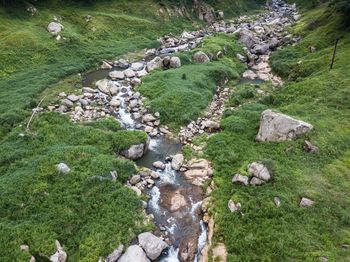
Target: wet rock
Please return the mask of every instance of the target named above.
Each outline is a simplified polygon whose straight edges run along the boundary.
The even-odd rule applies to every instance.
[[[141,143],[143,144],[132,145],[129,149],[122,151],[122,155],[131,160],[136,160],[142,157],[147,150],[148,146],[148,144],[146,143]]]
[[[63,25],[57,22],[52,22],[47,26],[47,30],[53,35],[57,35],[61,32],[64,27]]]
[[[176,56],[172,57],[171,56],[170,63],[170,68],[174,68],[175,69],[181,67],[181,61],[179,57],[174,57]]]
[[[183,241],[181,241],[179,248],[179,255],[181,259],[181,261],[187,262],[191,262],[194,261],[196,253],[197,253],[198,241],[198,237],[195,235],[191,237],[189,237]]]
[[[157,161],[152,164],[154,168],[155,167],[156,169],[160,169],[163,170],[167,167],[166,166],[163,162],[159,161]]]
[[[313,126],[310,124],[283,114],[274,112],[271,110],[265,110],[261,115],[260,124],[260,128],[258,134],[256,138],[257,141],[281,141],[292,140],[297,138],[303,135],[313,129]]]
[[[66,253],[63,249],[61,245],[58,240],[55,241],[56,249],[56,253],[50,257],[50,261],[53,262],[65,262],[67,258],[67,254]]]
[[[229,200],[228,205],[228,207],[231,212],[235,212],[240,210],[241,208],[241,204],[239,203],[235,203],[231,200]]]
[[[150,175],[153,179],[159,179],[160,177],[159,173],[152,171],[151,170]]]
[[[203,52],[201,51],[199,51],[195,53],[193,57],[194,62],[199,63],[205,63],[210,62],[210,58]]]
[[[152,260],[154,260],[158,258],[164,249],[168,247],[168,245],[158,237],[149,232],[144,232],[146,233],[143,233],[138,236],[138,240],[140,245],[145,251],[148,257]]]
[[[177,171],[180,170],[180,169],[183,164],[184,160],[184,156],[181,154],[175,154],[177,155],[173,156],[172,160],[171,165],[172,168]]]
[[[303,197],[300,202],[299,205],[299,206],[303,208],[304,207],[308,207],[314,205],[315,202],[313,200]]]
[[[250,174],[255,177],[267,182],[268,181],[271,179],[271,175],[268,169],[265,165],[262,164],[257,162],[254,162],[248,165],[248,170],[249,174]]]
[[[109,73],[109,77],[113,80],[123,80],[125,77],[125,75],[123,71],[113,71]]]
[[[71,170],[65,163],[61,163],[56,166],[57,167],[57,171],[62,174],[68,174]]]
[[[184,193],[181,189],[178,189],[174,188],[174,186],[170,184],[165,184],[167,185],[162,185],[160,189],[161,193],[161,204],[171,212],[175,212],[180,210],[187,206],[188,204],[185,198]]]
[[[115,107],[119,107],[121,103],[119,99],[117,97],[113,97],[111,101],[110,102],[110,106]]]
[[[131,70],[136,71],[140,71],[144,69],[144,64],[140,62],[135,62],[137,63],[132,63],[131,66]]]
[[[110,92],[109,83],[107,79],[103,79],[96,82],[96,87],[102,92],[106,94],[109,94]]]
[[[146,254],[140,246],[136,245],[131,245],[133,246],[128,247],[126,251],[118,261],[119,262],[149,262],[151,261],[147,258]]]
[[[249,185],[248,184],[248,180],[250,179],[246,176],[244,176],[240,174],[237,174],[233,177],[232,182],[232,183],[237,184]]]
[[[319,148],[311,143],[310,141],[305,140],[304,145],[304,147],[303,147],[305,151],[311,153],[315,153],[319,151]]]
[[[124,247],[122,244],[118,246],[118,248],[114,250],[111,254],[107,256],[104,262],[115,262],[121,257]]]
[[[149,72],[151,72],[158,69],[162,69],[163,65],[162,60],[161,58],[157,56],[158,57],[156,57],[149,62],[147,63],[146,70]]]
[[[265,181],[256,177],[254,177],[250,180],[250,184],[256,186],[257,186],[261,185],[265,183]]]

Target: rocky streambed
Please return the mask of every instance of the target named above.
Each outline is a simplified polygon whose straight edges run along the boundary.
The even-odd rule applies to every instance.
[[[81,95],[60,93],[61,103],[49,106],[48,110],[71,115],[72,122],[89,121],[113,115],[128,130],[143,130],[149,135],[149,139],[145,144],[134,145],[121,153],[128,159],[135,160],[139,168],[139,172],[129,179],[126,185],[139,195],[146,194],[150,199],[143,204],[148,217],[153,220],[158,227],[154,233],[141,234],[138,238],[139,245],[132,245],[123,253],[123,247],[119,247],[104,261],[147,261],[151,260],[164,261],[206,261],[211,241],[212,232],[207,233],[207,223],[211,224],[211,232],[213,225],[207,212],[207,204],[203,205],[203,198],[208,196],[213,188],[213,185],[204,193],[201,185],[213,175],[211,163],[204,159],[192,159],[186,162],[181,152],[181,144],[192,144],[193,137],[200,134],[214,132],[220,129],[219,123],[232,90],[225,88],[226,78],[219,86],[211,104],[207,108],[202,117],[182,128],[178,136],[171,134],[169,128],[161,124],[159,112],[152,114],[144,105],[144,98],[135,89],[141,82],[143,77],[157,69],[170,70],[181,67],[181,61],[175,53],[191,50],[199,45],[205,36],[220,32],[237,35],[238,39],[245,45],[245,54],[237,54],[237,58],[243,63],[247,64],[248,69],[243,75],[243,81],[270,81],[276,86],[281,85],[283,80],[272,74],[268,64],[269,54],[279,46],[299,41],[286,33],[285,28],[299,19],[295,6],[290,6],[279,0],[271,0],[265,13],[254,17],[242,17],[228,22],[222,21],[214,23],[203,30],[185,32],[179,37],[168,35],[160,39],[161,47],[157,49],[145,50],[141,60],[130,62],[126,59],[120,59],[114,62],[104,61],[101,69],[85,76],[84,87]],[[198,51],[192,59],[198,63],[210,62],[213,57]],[[220,250],[225,249],[221,245]]]

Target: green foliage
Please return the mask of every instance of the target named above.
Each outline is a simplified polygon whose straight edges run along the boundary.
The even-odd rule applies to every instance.
[[[223,131],[209,138],[206,153],[214,163],[214,178],[217,189],[213,192],[216,227],[215,241],[224,241],[228,251],[228,261],[317,261],[321,257],[326,257],[331,261],[346,261],[350,255],[349,249],[341,249],[342,244],[349,244],[350,227],[349,214],[345,207],[350,204],[350,160],[350,108],[349,93],[350,51],[349,33],[345,34],[339,45],[335,68],[330,72],[328,68],[333,46],[333,36],[341,32],[337,26],[341,21],[327,15],[323,8],[310,11],[293,30],[304,35],[302,41],[294,47],[287,47],[274,54],[271,59],[272,65],[277,62],[288,67],[302,60],[297,75],[298,81],[287,82],[282,88],[277,90],[268,98],[240,99],[240,103],[250,102],[235,110],[226,112],[221,123]],[[314,124],[315,130],[299,140],[277,143],[257,143],[255,139],[259,126],[260,113],[267,108],[271,108]],[[230,182],[236,172],[246,173],[248,164],[254,161],[262,161],[273,169],[274,180],[260,187],[234,185]],[[309,139],[321,149],[317,154],[306,153],[303,149],[304,139]],[[242,203],[242,214],[229,212],[227,204],[230,199]],[[313,206],[303,209],[298,206],[301,197],[309,197],[317,203]],[[308,53],[307,49],[312,42],[318,49],[314,54]],[[273,201],[274,197],[281,197],[281,207],[277,208]],[[311,21],[318,21],[312,30],[307,29]],[[258,99],[269,103],[259,104],[253,101]],[[286,69],[285,75],[289,77],[291,69]]]
[[[140,143],[146,141],[146,135],[142,132],[119,131],[119,125],[112,119],[101,120],[86,126],[81,126],[71,123],[67,118],[54,113],[40,115],[33,123],[30,132],[26,132],[18,128],[12,131],[0,145],[0,187],[1,191],[0,204],[0,228],[2,233],[0,239],[2,246],[0,253],[1,258],[5,261],[21,261],[22,255],[18,245],[29,244],[31,254],[35,254],[37,258],[46,257],[54,253],[54,240],[58,239],[64,246],[72,261],[95,261],[100,256],[107,255],[121,243],[127,244],[140,232],[147,229],[143,222],[143,217],[139,200],[132,191],[123,186],[128,177],[135,172],[134,164],[130,161],[116,159],[115,152],[126,148],[133,144]],[[56,169],[56,165],[62,161],[71,168],[71,172],[66,175],[59,174]],[[118,181],[112,182],[110,174],[115,169],[118,173]]]

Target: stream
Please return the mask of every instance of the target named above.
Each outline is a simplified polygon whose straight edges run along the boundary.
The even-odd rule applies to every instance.
[[[201,206],[204,195],[201,187],[194,185],[185,179],[180,172],[172,169],[169,157],[181,152],[182,146],[180,142],[168,138],[160,133],[155,133],[150,139],[147,152],[135,163],[140,167],[145,167],[151,169],[159,174],[159,178],[155,183],[153,187],[145,189],[145,192],[149,197],[146,210],[148,214],[152,214],[157,228],[157,235],[162,235],[170,245],[161,255],[156,261],[168,262],[183,261],[192,261],[196,262],[200,261],[200,254],[207,242],[207,225],[202,221]],[[128,78],[121,80],[109,80],[112,85],[117,86],[121,91],[115,96],[120,102],[119,107],[114,109],[112,113],[121,124],[128,130],[144,130],[148,126],[138,119],[134,119],[135,113],[130,107],[129,103],[132,98],[140,99],[140,94],[134,91],[130,79]],[[200,43],[206,35],[211,35],[206,31],[199,30],[191,33],[195,36],[192,38],[181,36],[183,41],[176,45],[170,47],[164,46],[156,51],[153,55],[144,58],[140,63],[146,65],[148,61],[156,56],[170,56],[180,51],[187,51],[193,49]],[[282,19],[288,10],[288,6],[282,1],[278,0],[273,0],[268,13],[261,17],[260,25],[266,25],[271,23],[278,18]],[[110,69],[98,70],[87,73],[84,77],[83,81],[83,85],[87,87],[93,87],[96,81],[108,78],[110,71],[123,71],[123,68],[114,67]],[[251,83],[259,84],[265,82],[258,77],[254,79],[242,78],[238,84]],[[179,202],[187,203],[173,210],[169,205],[175,195]],[[166,165],[164,170],[153,168],[153,162],[160,161]],[[251,28],[250,23],[242,22],[234,29],[241,28]],[[227,25],[226,33],[233,33]],[[258,55],[256,61],[260,60]]]

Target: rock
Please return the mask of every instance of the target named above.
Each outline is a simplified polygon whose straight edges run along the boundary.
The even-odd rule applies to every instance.
[[[182,194],[180,189],[175,189],[177,190],[166,191],[166,193],[161,199],[161,204],[166,207],[166,208],[172,212],[174,212],[178,211],[184,207],[188,206],[187,205],[187,202],[183,194]]]
[[[116,66],[122,69],[126,69],[129,68],[129,62],[127,60],[123,59],[119,59],[115,64],[116,64]]]
[[[143,70],[136,72],[137,77],[139,77],[140,78],[145,76],[149,74],[148,73],[146,69],[143,69]]]
[[[89,101],[85,99],[79,99],[79,103],[83,106],[88,106],[89,105]]]
[[[310,53],[315,53],[316,52],[316,48],[314,46],[310,46],[309,49]]]
[[[62,162],[63,163],[61,163],[56,166],[59,173],[64,174],[68,174],[71,170],[66,164]]]
[[[109,82],[107,79],[103,79],[96,82],[96,87],[102,92],[106,94],[109,94],[110,93]]]
[[[157,119],[151,114],[147,114],[142,117],[142,122],[146,123],[155,121]]]
[[[101,67],[99,68],[104,69],[111,69],[114,67],[108,63],[109,62],[103,61]]]
[[[308,207],[314,205],[315,202],[313,200],[303,197],[300,202],[299,205],[299,206],[303,208],[304,207]]]
[[[125,77],[125,75],[123,71],[113,71],[109,73],[109,77],[113,80],[123,80]]]
[[[279,42],[277,38],[274,37],[274,39],[273,37],[269,43],[269,49],[274,50],[279,46]]]
[[[274,112],[271,110],[266,110],[262,112],[260,122],[260,128],[258,134],[256,138],[257,141],[281,141],[292,140],[297,138],[303,135],[313,129],[312,125],[302,121],[283,114]]]
[[[124,72],[125,76],[128,78],[132,78],[136,76],[135,72],[134,71],[130,69],[126,69]]]
[[[304,147],[303,147],[305,151],[311,153],[315,153],[319,151],[319,148],[318,147],[313,145],[310,141],[305,140],[304,145]]]
[[[257,162],[254,162],[248,165],[248,172],[253,176],[262,180],[266,181],[266,182],[270,180],[271,179],[271,175],[270,175],[269,171],[266,166],[262,164]]]
[[[149,232],[141,233],[138,237],[139,244],[145,251],[148,257],[152,260],[154,260],[158,258],[164,249],[168,247],[168,245],[162,240],[158,237]]]
[[[180,261],[189,262],[195,261],[195,256],[197,251],[198,243],[198,237],[197,235],[193,235],[181,240],[179,248],[179,253]]]
[[[219,130],[220,128],[220,124],[214,121],[208,120],[206,121],[205,121],[201,124],[205,127],[203,128],[205,129],[209,132],[213,132]]]
[[[149,62],[147,63],[146,70],[149,72],[151,72],[158,69],[162,69],[163,65],[162,60],[161,58],[157,56],[158,57],[156,57]]]
[[[129,188],[135,192],[137,196],[141,196],[142,194],[141,190],[135,186],[133,186]]]
[[[152,171],[151,170],[150,175],[153,179],[159,179],[160,177],[159,173]]]
[[[176,170],[176,171],[180,170],[180,169],[183,164],[184,160],[184,156],[181,154],[175,154],[177,155],[173,156],[171,164],[172,169]]]
[[[62,30],[64,28],[63,25],[57,22],[52,22],[47,26],[47,30],[53,35],[58,35]]]
[[[142,157],[147,150],[148,146],[148,143],[141,143],[143,144],[132,145],[129,149],[122,151],[122,155],[131,160],[136,160]]]
[[[169,68],[170,66],[170,61],[172,59],[168,56],[167,56],[163,58],[163,63],[162,61],[164,68]]]
[[[191,159],[187,164],[188,168],[193,170],[194,169],[203,169],[208,170],[209,168],[209,162],[205,159]]]
[[[131,81],[132,86],[136,87],[137,86],[141,84],[141,80],[140,79],[135,77],[135,79],[134,77]]]
[[[243,28],[236,31],[237,32],[239,37],[239,41],[243,43],[248,49],[252,48],[256,41],[252,32],[249,30],[245,28]]]
[[[219,243],[213,248],[212,253],[213,251],[213,261],[227,262],[227,252],[226,247],[223,243]]]
[[[167,167],[166,166],[163,162],[159,161],[157,161],[153,163],[153,167],[156,167],[154,168],[163,170]]]
[[[271,47],[267,44],[260,44],[262,45],[258,44],[260,45],[255,45],[251,50],[252,53],[255,54],[259,55],[263,55],[267,54],[270,48]]]
[[[176,56],[172,57],[171,56],[170,63],[170,68],[174,68],[175,69],[181,67],[181,61],[179,57],[174,57]]]
[[[20,246],[20,250],[25,252],[29,252],[29,246],[24,244],[23,244],[21,245]]]
[[[60,92],[58,96],[62,98],[68,97],[67,96],[65,92],[61,92],[61,94]]]
[[[70,108],[74,106],[73,102],[71,100],[67,99],[64,99],[61,101],[62,105],[66,106]]]
[[[228,205],[228,207],[231,212],[235,212],[240,210],[241,208],[241,204],[239,203],[235,203],[231,200],[229,200]]]
[[[79,96],[77,96],[73,94],[71,95],[70,95],[67,97],[70,101],[75,102],[77,102],[79,100]]]
[[[181,34],[181,38],[191,40],[195,38],[196,37],[191,34],[185,31]]]
[[[131,70],[136,71],[142,71],[140,70],[144,69],[144,64],[140,62],[135,62],[137,63],[132,63],[131,66]]]
[[[131,245],[133,246],[129,246],[126,251],[118,261],[119,262],[149,262],[151,261],[147,258],[146,254],[140,246],[136,245]]]
[[[203,52],[201,51],[199,51],[195,53],[193,57],[193,60],[197,63],[203,63],[210,62],[210,58]]]
[[[139,175],[135,175],[131,177],[130,182],[133,186],[134,185],[140,182],[141,180],[141,176]]]
[[[243,73],[243,77],[248,79],[253,80],[257,78],[257,74],[255,73],[251,70],[247,70]]]
[[[246,63],[247,61],[247,60],[246,56],[240,55],[242,54],[237,53],[236,55],[237,59],[241,61],[242,63]]]
[[[111,254],[107,256],[104,262],[115,262],[121,257],[124,247],[122,244],[118,246],[118,248],[114,250]]]
[[[67,254],[66,253],[63,249],[58,240],[55,241],[56,247],[56,253],[50,257],[50,261],[53,262],[65,262],[67,258]]]
[[[232,182],[232,183],[237,184],[249,185],[248,184],[248,180],[250,179],[246,176],[244,176],[240,174],[237,174],[233,177]]]
[[[121,103],[119,99],[117,97],[113,97],[111,101],[110,102],[110,106],[115,107],[119,107]]]
[[[250,180],[250,184],[256,186],[261,185],[265,183],[265,181],[256,177],[254,177]]]
[[[281,201],[279,197],[275,197],[274,200],[275,205],[278,207],[280,207],[281,203]]]

